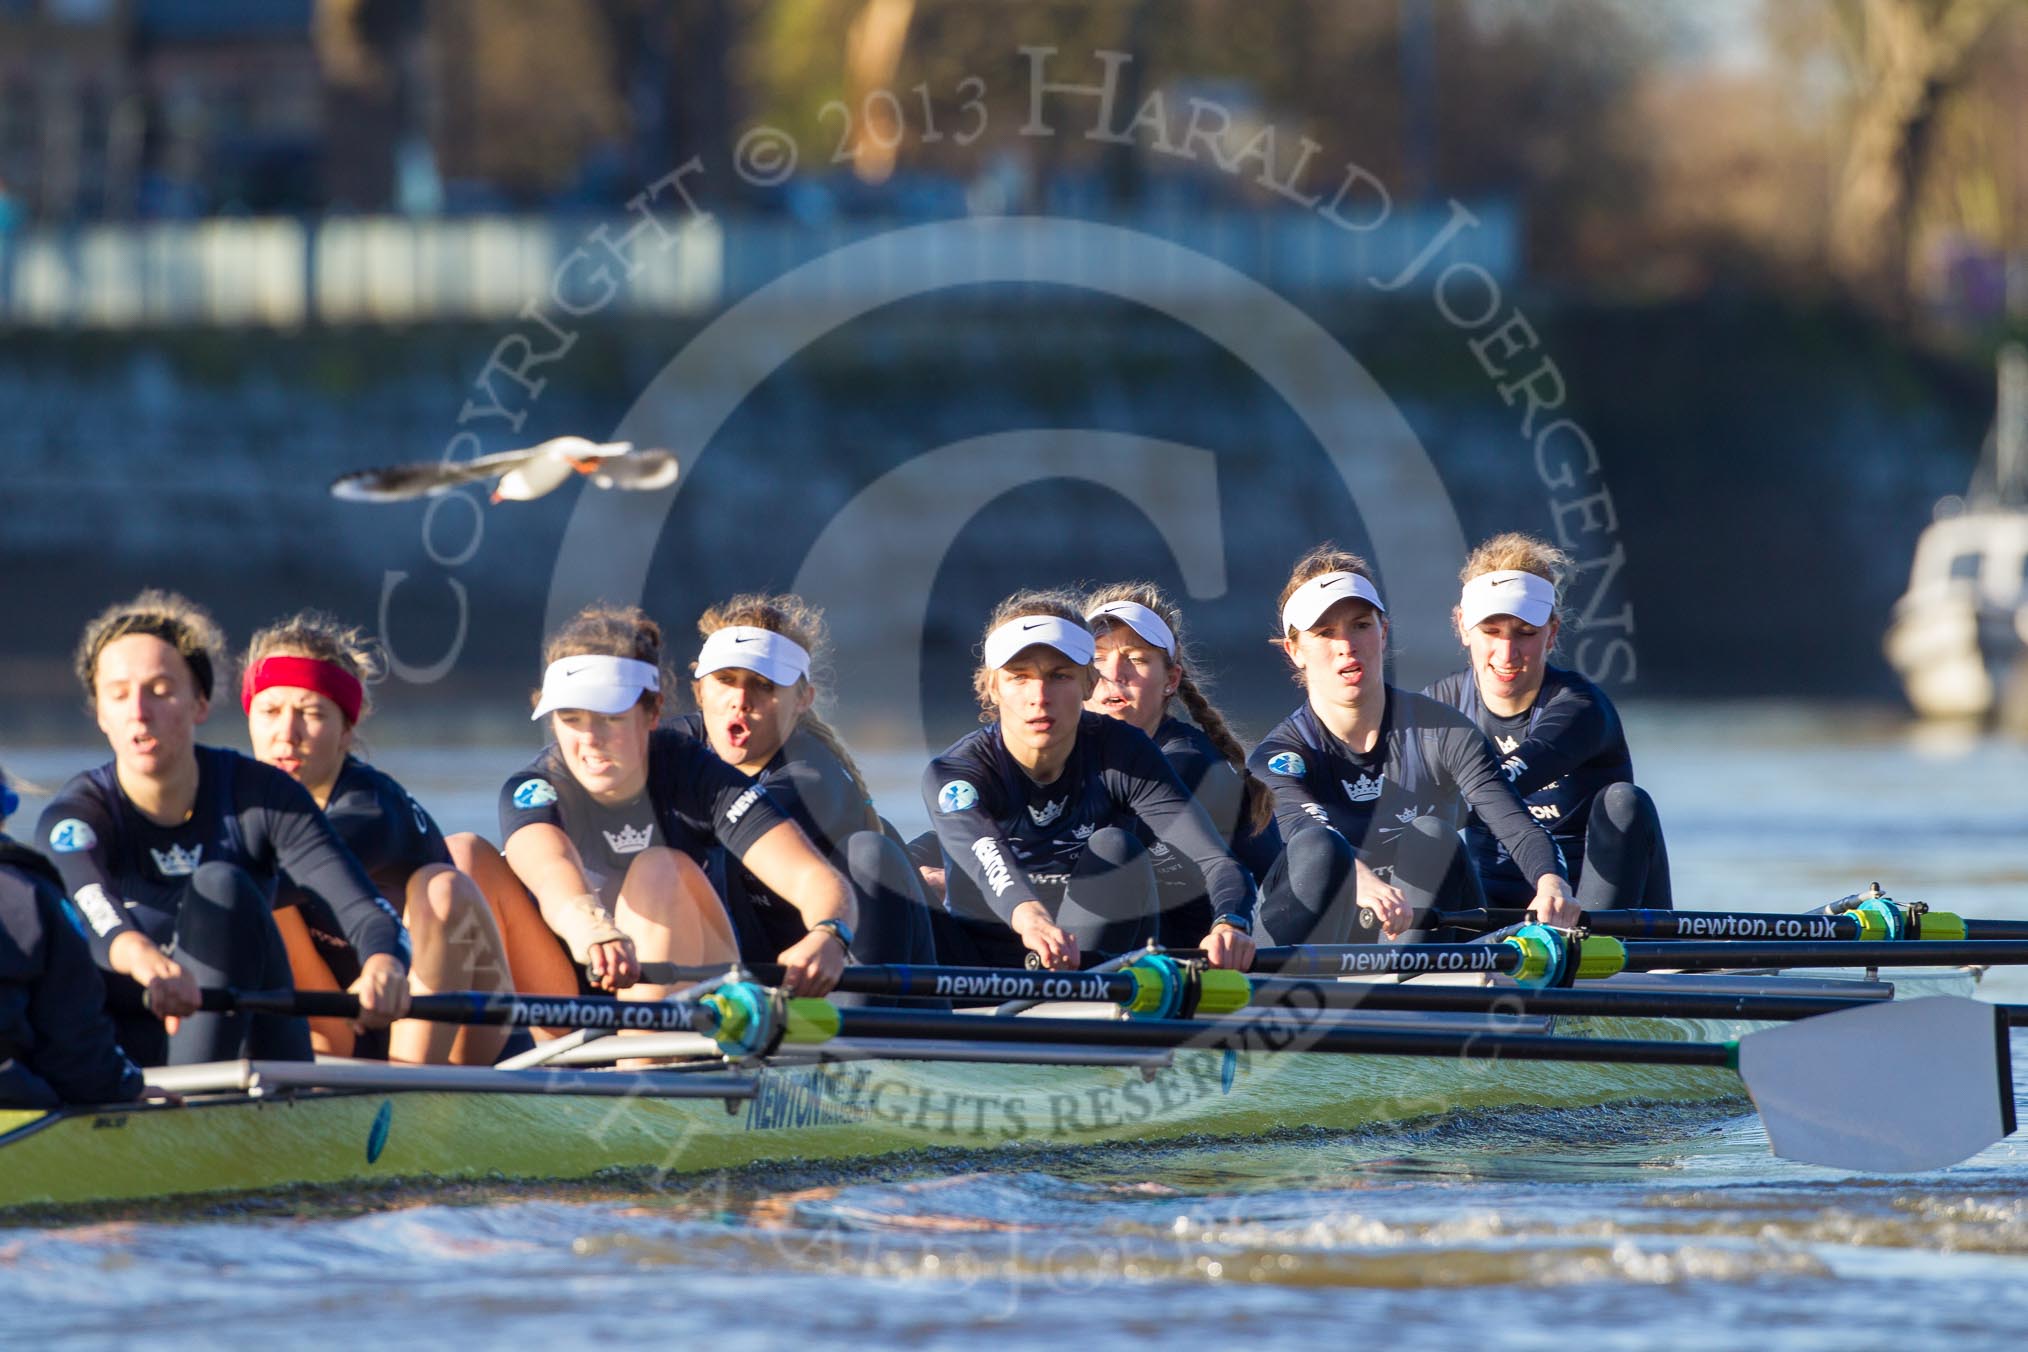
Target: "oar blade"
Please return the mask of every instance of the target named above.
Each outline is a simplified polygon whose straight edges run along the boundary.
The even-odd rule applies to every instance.
[[[1993,1005],[1957,996],[1884,1003],[1801,1021],[1748,1035],[1739,1046],[1739,1071],[1763,1119],[1775,1154],[1807,1163],[1871,1172],[1917,1172],[1956,1164],[2010,1134],[2016,1125],[2006,1016]]]

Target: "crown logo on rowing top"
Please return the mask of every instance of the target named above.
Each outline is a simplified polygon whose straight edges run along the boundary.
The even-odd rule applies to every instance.
[[[1413,821],[1419,815],[1416,807],[1412,805],[1401,809],[1396,815],[1396,819],[1405,825]]]
[[[182,877],[194,874],[201,862],[203,846],[198,844],[186,851],[182,847],[172,844],[167,851],[160,851],[150,848],[149,852],[159,873],[166,877]]]
[[[633,854],[642,851],[652,843],[652,824],[637,828],[625,824],[618,832],[601,831],[613,853],[618,854]]]
[[[1367,802],[1376,799],[1381,795],[1385,781],[1385,774],[1370,776],[1362,773],[1356,781],[1341,781],[1350,800],[1354,802]]]

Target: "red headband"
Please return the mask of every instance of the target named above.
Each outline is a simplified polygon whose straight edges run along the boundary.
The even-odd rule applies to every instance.
[[[298,687],[324,695],[337,704],[349,724],[356,724],[362,708],[364,693],[361,681],[337,664],[309,657],[283,655],[264,658],[247,672],[242,688],[242,708],[250,712],[254,698],[260,692],[273,687]]]

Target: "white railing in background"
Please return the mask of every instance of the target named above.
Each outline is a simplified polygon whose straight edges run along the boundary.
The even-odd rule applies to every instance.
[[[559,268],[602,222],[589,219],[352,217],[311,222],[282,218],[36,228],[14,234],[0,265],[0,323],[26,327],[110,329],[184,325],[229,327],[505,319],[549,293]],[[1451,221],[1448,206],[1398,209],[1378,227],[1355,233],[1312,213],[1127,214],[1105,222],[1162,238],[1213,258],[1284,294],[1346,292],[1399,274]],[[777,217],[718,216],[686,222],[667,250],[646,241],[633,254],[644,266],[612,304],[622,312],[705,315],[751,292],[790,269],[858,239],[920,222],[869,220],[810,227]],[[1444,250],[1445,261],[1475,263],[1504,284],[1520,269],[1518,223],[1511,207],[1474,206],[1479,224],[1458,232]],[[829,280],[841,295],[881,286],[881,279],[838,269]],[[1202,270],[1183,266],[1173,280],[1181,293],[1213,287]],[[922,249],[976,247],[976,242],[932,231]],[[1132,239],[1116,237],[1093,249],[1131,249]],[[1112,270],[1104,255],[1088,261],[1098,276]]]

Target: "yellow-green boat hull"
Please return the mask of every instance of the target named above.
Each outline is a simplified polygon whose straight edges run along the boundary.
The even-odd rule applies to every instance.
[[[51,1113],[0,1112],[0,1210],[407,1180],[575,1180],[613,1169],[694,1173],[766,1162],[846,1160],[925,1148],[1012,1149],[1205,1135],[1237,1138],[1285,1128],[1352,1129],[1466,1110],[1722,1100],[1742,1093],[1731,1072],[1696,1068],[1279,1053],[1239,1055],[1185,1049],[1160,1070],[884,1060],[762,1069],[756,1097],[743,1101],[436,1092],[311,1092],[269,1099],[222,1095],[185,1104]],[[1710,1023],[1570,1020],[1560,1033],[1705,1038],[1737,1035],[1738,1026]]]

